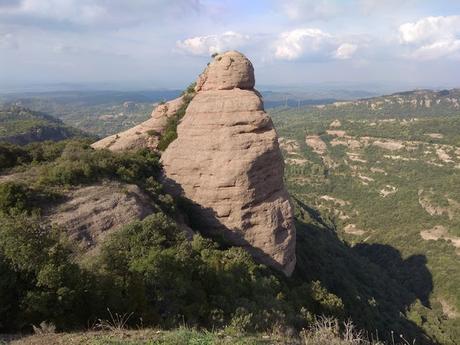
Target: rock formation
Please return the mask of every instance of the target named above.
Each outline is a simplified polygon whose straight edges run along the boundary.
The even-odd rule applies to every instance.
[[[118,183],[114,182],[107,182],[107,183],[89,186],[69,191],[66,195],[66,201],[46,210],[45,214],[50,223],[58,226],[67,231],[69,238],[80,244],[83,250],[91,249],[98,244],[101,243],[106,236],[116,231],[125,225],[136,220],[142,219],[153,212],[156,208],[149,197],[136,185]]]
[[[174,193],[180,193],[192,202],[193,215],[197,215],[198,220],[202,226],[201,230],[213,235],[222,236],[233,244],[244,247],[259,261],[282,271],[287,275],[291,274],[295,266],[295,233],[293,213],[288,194],[284,186],[283,177],[284,165],[276,134],[271,119],[264,111],[260,94],[254,88],[255,81],[253,67],[250,61],[240,53],[232,51],[217,56],[198,79],[195,90],[197,93],[187,108],[186,113],[177,130],[178,138],[172,142],[162,155],[166,182]]]
[[[152,113],[151,118],[144,122],[123,132],[102,139],[92,144],[92,147],[96,149],[108,149],[112,151],[119,151],[142,148],[147,148],[156,149],[160,136],[163,132],[165,130],[168,118],[174,115],[179,108],[183,105],[184,101],[182,95],[181,97],[157,106]]]
[[[149,195],[136,185],[112,181],[105,181],[101,183],[72,189],[65,192],[63,201],[59,203],[53,203],[46,207],[44,214],[50,224],[58,227],[67,233],[70,239],[78,245],[83,255],[92,254],[98,251],[101,243],[109,236],[132,222],[143,219],[154,212],[158,212],[160,208]],[[193,230],[186,224],[184,218],[179,214],[174,217],[176,224],[183,231],[187,238],[191,240],[194,234]]]

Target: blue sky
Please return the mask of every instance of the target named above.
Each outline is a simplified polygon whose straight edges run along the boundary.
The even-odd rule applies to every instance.
[[[460,1],[454,0],[206,0],[0,0],[0,87],[10,84],[64,83],[114,83],[153,88],[181,88],[194,80],[209,60],[212,53],[235,48],[246,54],[255,64],[257,85],[298,86],[324,83],[353,84],[380,83],[404,87],[460,87]]]

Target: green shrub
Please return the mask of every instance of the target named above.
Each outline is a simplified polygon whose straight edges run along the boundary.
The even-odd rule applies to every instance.
[[[137,183],[146,179],[152,176],[157,176],[160,170],[159,159],[157,155],[146,149],[133,152],[113,153],[106,150],[94,150],[87,144],[75,142],[70,142],[65,147],[60,157],[50,164],[44,166],[40,175],[39,182],[44,185],[75,185],[94,182],[104,178],[117,179],[131,183]]]
[[[177,138],[177,127],[184,115],[189,104],[193,98],[195,94],[195,87],[196,83],[191,83],[187,88],[182,94],[183,98],[183,103],[179,109],[177,110],[175,114],[168,118],[167,122],[166,127],[163,134],[160,138],[157,148],[161,151],[165,151],[169,144]]]
[[[24,211],[30,209],[31,205],[30,198],[30,192],[28,188],[24,185],[19,183],[12,182],[0,183],[0,215],[2,212],[7,214],[11,213]]]
[[[0,324],[0,329],[6,330],[30,328],[32,324],[39,324],[43,321],[49,321],[61,328],[70,327],[85,322],[89,316],[87,308],[82,308],[86,287],[84,286],[85,278],[78,266],[71,262],[71,250],[61,242],[59,233],[53,231],[42,224],[39,218],[24,213],[13,217],[6,216],[0,217],[0,269],[2,276],[0,287],[0,296],[9,296],[0,300],[0,310],[6,310],[9,316],[5,324]],[[9,290],[13,286],[14,290]]]
[[[27,151],[22,148],[18,146],[6,143],[0,143],[0,171],[9,168],[13,167],[22,163],[23,162],[28,162],[31,160],[29,155]]]
[[[12,168],[21,165],[35,163],[51,162],[58,158],[62,153],[67,144],[72,142],[77,143],[83,143],[86,141],[68,140],[56,142],[48,141],[32,143],[24,146],[20,146],[7,143],[0,143],[0,172],[5,169]]]
[[[283,281],[278,278],[268,269],[255,263],[249,254],[241,248],[221,249],[219,245],[198,235],[189,243],[184,234],[171,219],[161,213],[156,213],[140,221],[132,223],[113,235],[102,247],[100,257],[95,264],[100,273],[112,280],[112,293],[117,296],[117,306],[119,311],[134,312],[137,317],[142,317],[144,322],[169,327],[184,323],[209,327],[222,327],[228,324],[237,331],[269,329],[274,323],[282,323],[287,318],[301,322],[297,314],[309,299],[298,290],[297,295],[305,300],[297,306],[292,305],[288,298],[282,299],[281,295],[289,295],[289,290]]]

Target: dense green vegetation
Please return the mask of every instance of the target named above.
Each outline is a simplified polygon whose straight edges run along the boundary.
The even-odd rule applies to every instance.
[[[0,141],[23,145],[32,142],[50,140],[57,141],[77,136],[83,136],[83,132],[65,125],[63,122],[44,113],[33,111],[26,108],[15,106],[0,108]]]
[[[56,143],[48,141],[40,143],[33,143],[23,146],[19,146],[7,143],[0,143],[0,172],[4,172],[5,170],[16,167],[40,164],[40,163],[53,161],[59,157],[68,142],[66,141],[61,141]]]
[[[190,243],[173,219],[176,207],[164,196],[157,178],[159,171],[158,157],[149,151],[115,154],[108,151],[95,151],[83,142],[68,142],[62,147],[60,142],[55,149],[60,155],[52,161],[32,161],[36,168],[29,180],[29,186],[15,181],[0,184],[0,250],[2,281],[0,287],[2,319],[0,326],[2,330],[16,330],[25,329],[44,320],[54,323],[59,329],[81,327],[100,317],[107,317],[107,308],[114,312],[134,314],[132,322],[172,327],[182,323],[210,327],[233,327],[243,330],[267,329],[276,323],[301,324],[306,321],[300,309],[315,311],[341,309],[341,302],[316,283],[303,285],[297,290],[289,290],[284,280],[270,270],[254,263],[243,249],[224,247],[198,236]],[[51,202],[59,202],[59,192],[62,187],[93,183],[104,178],[136,183],[145,190],[160,207],[157,212],[143,220],[129,225],[105,242],[99,255],[80,267],[75,260],[75,250],[62,231],[49,226],[41,214],[41,208]],[[294,303],[284,297],[293,294],[305,293],[304,297]],[[32,153],[23,148],[24,157],[30,157]],[[43,147],[48,151],[51,144],[46,142]],[[9,150],[20,150],[10,145]],[[47,193],[54,196],[42,198]]]
[[[183,102],[182,106],[178,109],[174,115],[168,118],[165,130],[160,139],[157,147],[160,151],[164,151],[169,145],[173,141],[177,138],[177,127],[184,115],[189,104],[193,98],[195,94],[195,83],[191,83],[188,87],[182,94]]]
[[[158,179],[160,169],[158,157],[148,151],[142,151],[121,154],[93,150],[84,142],[44,143],[41,151],[35,146],[20,148],[26,157],[33,156],[32,152],[55,152],[48,159],[19,161],[14,169],[32,171],[31,176],[20,178],[29,185],[14,181],[0,184],[0,269],[4,278],[0,284],[0,309],[2,317],[0,327],[2,331],[25,330],[44,321],[54,324],[60,330],[78,329],[102,319],[110,319],[110,314],[131,315],[127,324],[169,328],[184,324],[211,329],[224,329],[228,332],[240,332],[300,329],[314,322],[317,315],[329,315],[342,320],[352,316],[358,326],[373,334],[378,330],[380,337],[389,337],[392,330],[406,334],[408,338],[424,339],[419,328],[400,314],[408,304],[417,299],[406,288],[377,266],[361,256],[331,232],[330,225],[315,217],[315,212],[298,202],[298,266],[293,277],[289,279],[255,262],[244,250],[208,239],[197,234],[192,241],[187,240],[175,221],[177,213],[189,212],[164,193]],[[137,184],[149,194],[158,209],[144,220],[127,225],[104,242],[98,255],[82,261],[77,259],[81,254],[62,229],[50,227],[40,210],[48,203],[59,203],[61,189],[94,183],[102,179],[110,179]],[[20,149],[9,145],[10,150]]]
[[[300,202],[315,211],[325,224],[358,255],[372,262],[385,272],[387,278],[400,285],[400,302],[395,301],[405,315],[428,334],[443,344],[457,344],[460,337],[459,328],[460,295],[458,291],[460,280],[458,239],[460,235],[459,203],[460,195],[457,187],[460,182],[459,118],[457,108],[440,103],[445,109],[435,116],[432,108],[419,110],[393,106],[374,111],[367,105],[326,106],[326,108],[278,109],[271,112],[279,134],[285,140],[291,140],[290,145],[281,142],[286,159],[286,178],[290,194]],[[346,303],[352,300],[331,289]],[[319,150],[313,148],[314,143],[325,146]],[[374,295],[377,305],[382,305],[381,301]],[[355,287],[364,286],[360,281]],[[321,279],[327,288],[332,288]]]
[[[127,326],[174,328],[184,325],[236,335],[247,332],[278,332],[295,335],[304,327],[315,327],[319,315],[327,315],[342,321],[351,318],[367,339],[377,338],[391,341],[393,334],[402,334],[410,342],[415,339],[417,344],[456,344],[460,337],[457,313],[460,309],[458,256],[454,241],[460,234],[459,156],[458,118],[449,114],[412,119],[414,110],[391,117],[388,110],[371,112],[357,105],[339,118],[329,108],[275,109],[273,115],[286,157],[286,181],[296,207],[297,249],[297,267],[292,277],[288,278],[255,262],[243,249],[200,235],[206,231],[193,223],[196,234],[192,240],[187,239],[177,219],[194,219],[183,200],[175,200],[164,191],[159,177],[161,170],[158,155],[146,150],[119,153],[93,150],[85,140],[36,143],[23,146],[0,144],[0,175],[0,194],[0,332],[27,331],[44,321],[55,325],[58,330],[83,329],[89,324],[100,325],[115,315],[125,315]],[[95,255],[81,260],[82,252],[67,236],[65,230],[50,225],[43,211],[48,204],[60,204],[65,190],[98,183],[105,179],[138,185],[150,198],[155,211],[145,219],[127,225],[107,238]],[[185,93],[186,103],[171,119],[160,142],[164,150],[176,137],[177,126],[193,96],[192,85]],[[157,344],[166,344],[182,337],[184,342],[213,343],[219,339],[215,333],[187,331],[180,335],[173,333]],[[437,241],[424,239],[422,233],[437,226],[443,229]],[[305,140],[307,134],[324,144],[324,151],[314,149]],[[337,341],[338,330],[323,344]]]

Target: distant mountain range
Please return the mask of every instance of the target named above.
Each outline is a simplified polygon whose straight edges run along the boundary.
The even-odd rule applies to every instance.
[[[23,140],[28,141],[34,138],[67,138],[67,131],[61,132],[64,124],[99,137],[104,137],[130,128],[148,119],[152,111],[159,102],[174,99],[182,92],[178,90],[102,91],[81,91],[37,92],[31,93],[13,93],[0,95],[0,101],[4,109],[30,109],[41,112],[39,118],[27,119],[27,123],[34,126],[44,121],[43,113],[51,115],[55,121],[61,120],[59,124],[53,121],[51,127],[37,129],[33,136]],[[285,108],[296,109],[307,108],[311,111],[317,112],[317,116],[335,117],[361,115],[368,117],[386,117],[390,116],[407,117],[439,115],[451,116],[460,113],[460,89],[435,91],[426,89],[395,93],[378,97],[372,92],[353,90],[329,90],[275,89],[262,91],[265,109],[276,108]],[[10,141],[20,142],[24,139],[18,139],[16,131],[27,124],[21,117],[16,123],[14,132],[9,129],[0,129],[0,138],[11,136]],[[10,128],[14,121],[10,117]],[[21,133],[20,138],[25,138],[25,134]],[[52,129],[53,133],[48,132]]]
[[[460,89],[452,89],[439,91],[427,90],[416,90],[394,93],[393,94],[369,98],[365,98],[353,101],[348,101],[334,102],[332,105],[337,107],[353,105],[354,106],[359,106],[363,105],[368,107],[372,110],[381,110],[389,106],[407,106],[413,109],[427,108],[425,109],[444,107],[454,109],[460,109]]]
[[[416,90],[396,93],[387,95],[348,101],[342,101],[326,102],[308,107],[312,111],[316,111],[318,116],[333,117],[337,118],[344,117],[352,117],[356,115],[367,117],[413,117],[436,116],[455,116],[460,115],[460,89],[452,89],[439,91],[427,90]]]

